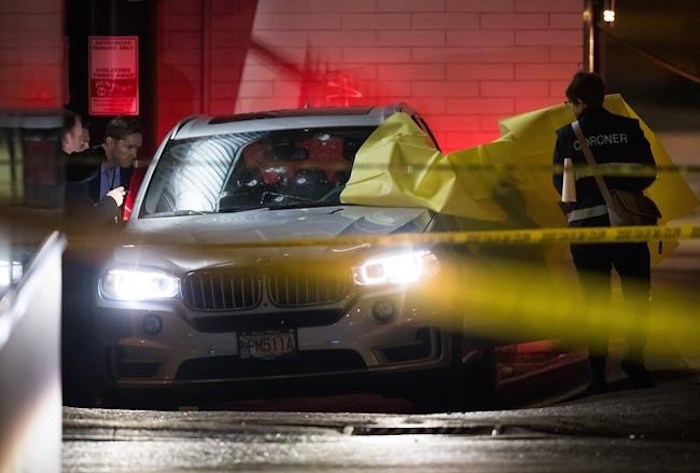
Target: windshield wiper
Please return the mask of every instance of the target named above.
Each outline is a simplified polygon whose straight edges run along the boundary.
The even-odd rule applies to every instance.
[[[146,216],[147,218],[156,217],[166,217],[176,216],[199,215],[203,215],[211,213],[210,211],[202,211],[187,209],[182,209],[180,210],[166,211],[151,213]]]
[[[220,208],[217,213],[231,213],[242,212],[246,211],[253,210],[267,209],[267,207],[262,207],[259,205],[251,205],[247,206],[236,206]]]
[[[278,210],[291,209],[308,208],[329,207],[333,206],[326,203],[320,202],[309,202],[307,203],[292,203],[275,205],[271,205],[266,208],[269,210]]]

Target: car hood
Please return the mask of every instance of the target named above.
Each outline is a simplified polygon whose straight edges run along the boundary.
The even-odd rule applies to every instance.
[[[135,239],[141,244],[146,243],[219,244],[285,240],[295,238],[329,238],[346,235],[382,235],[400,232],[423,232],[430,220],[430,212],[424,209],[352,207],[348,206],[337,206],[307,209],[270,210],[262,209],[221,214],[209,214],[147,219],[141,219],[128,226],[124,236],[128,240]]]
[[[277,241],[282,242],[293,239],[330,239],[352,235],[384,235],[396,233],[413,233],[425,231],[433,214],[426,209],[362,207],[356,206],[335,206],[316,208],[275,210],[259,209],[223,214],[209,214],[140,219],[130,221],[122,236],[119,247],[116,252],[116,259],[123,264],[156,264],[160,267],[166,259],[179,269],[192,269],[197,266],[225,264],[233,259],[238,261],[263,255],[272,256],[283,253],[288,257],[293,254],[308,256],[321,253],[327,255],[328,248],[333,245],[331,240],[327,245],[311,247],[291,247],[280,248],[270,247],[267,243]],[[226,244],[237,245],[226,251]],[[209,244],[215,249],[211,251],[206,251]],[[260,243],[266,243],[265,247],[255,246]]]

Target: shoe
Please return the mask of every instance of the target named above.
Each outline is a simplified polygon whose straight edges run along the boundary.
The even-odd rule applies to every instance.
[[[637,389],[650,388],[655,386],[655,384],[644,364],[636,361],[623,360],[621,363],[621,367],[623,371],[628,376],[633,387]]]

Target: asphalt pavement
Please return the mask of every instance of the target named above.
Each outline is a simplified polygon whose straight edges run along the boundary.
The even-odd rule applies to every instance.
[[[673,352],[671,346],[665,353],[648,355],[647,363],[657,384],[653,388],[633,390],[618,363],[625,347],[613,341],[608,369],[608,392],[592,396],[585,393],[589,373],[584,353],[568,353],[522,377],[514,376],[502,387],[502,410],[413,415],[410,403],[373,396],[287,399],[276,404],[261,399],[232,405],[170,411],[63,408],[62,472],[246,471],[305,472],[312,471],[347,472],[455,472],[459,471],[524,472],[700,472],[700,365],[698,356]],[[684,241],[673,256],[653,269],[654,284],[695,289],[698,278],[699,241]]]
[[[700,464],[700,384],[697,372],[663,379],[654,388],[635,390],[620,386],[610,392],[540,408],[425,415],[400,414],[255,411],[147,411],[64,408],[62,472],[245,471],[305,472],[312,471],[355,472],[455,472],[459,471],[618,472],[697,471]]]

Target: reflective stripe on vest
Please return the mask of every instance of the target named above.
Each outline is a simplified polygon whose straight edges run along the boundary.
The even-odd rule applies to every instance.
[[[572,211],[567,214],[567,218],[569,223],[574,221],[586,219],[601,216],[608,214],[607,207],[605,204],[582,209],[577,209]]]

